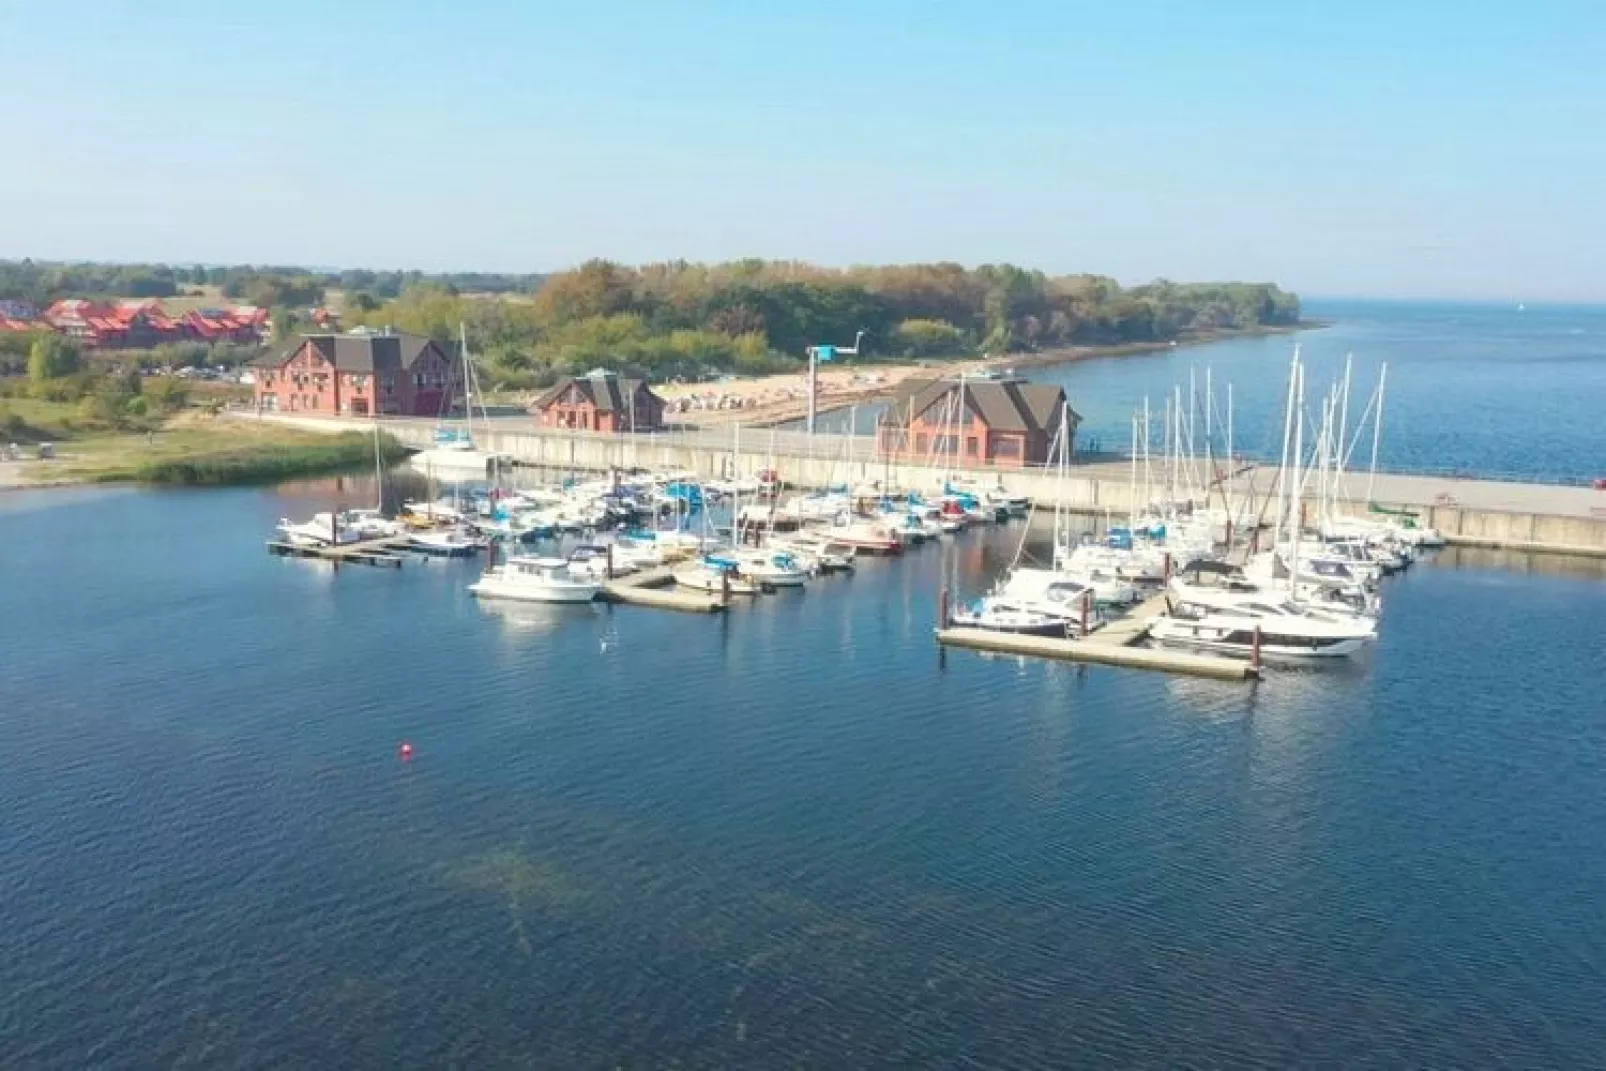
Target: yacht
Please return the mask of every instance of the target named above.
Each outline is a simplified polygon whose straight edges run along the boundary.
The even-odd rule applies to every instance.
[[[1078,620],[1059,614],[1028,608],[1000,596],[992,596],[976,600],[968,606],[954,611],[949,621],[952,626],[1018,634],[1066,638],[1080,632]]]
[[[415,531],[409,534],[410,546],[415,550],[432,555],[450,557],[466,557],[475,555],[489,543],[485,538],[470,532],[466,527],[454,526],[446,528]]]
[[[739,574],[759,584],[777,587],[802,587],[808,578],[808,571],[798,557],[786,551],[774,549],[738,551],[734,556]]]
[[[894,555],[902,552],[903,542],[896,531],[884,522],[866,518],[852,518],[847,523],[834,526],[829,533],[831,541],[847,545],[862,553]]]
[[[1262,660],[1295,662],[1352,656],[1375,640],[1375,625],[1358,618],[1337,621],[1328,615],[1310,612],[1293,603],[1267,603],[1252,607],[1248,605],[1209,607],[1187,604],[1178,605],[1173,613],[1152,620],[1149,637],[1162,645],[1208,651],[1238,657],[1252,657],[1257,644]]]
[[[276,526],[287,542],[295,546],[314,547],[338,545],[358,542],[364,538],[361,532],[345,523],[344,515],[337,515],[331,512],[316,513],[308,522],[296,523],[283,517]]]
[[[477,581],[469,586],[469,590],[478,597],[554,603],[581,603],[593,600],[602,587],[601,582],[589,577],[578,576],[571,570],[568,561],[558,558],[514,556],[503,564],[490,569]]]
[[[761,589],[757,582],[741,575],[734,562],[712,554],[700,560],[677,567],[672,575],[677,586],[719,594],[725,594],[751,596],[759,594]]]

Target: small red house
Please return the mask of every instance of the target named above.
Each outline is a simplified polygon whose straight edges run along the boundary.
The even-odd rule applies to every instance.
[[[540,427],[613,432],[650,432],[663,430],[664,400],[652,391],[645,380],[622,378],[611,372],[599,370],[582,377],[572,377],[560,382],[537,398],[529,408]]]
[[[391,333],[302,335],[294,344],[251,361],[256,376],[255,395],[258,412],[293,412],[320,415],[382,415],[437,416],[444,413],[461,384],[461,376],[454,376],[456,349],[421,336]]]
[[[1046,464],[1063,419],[1071,423],[1067,431],[1073,438],[1081,417],[1066,407],[1064,389],[1050,384],[1032,384],[1016,376],[991,376],[974,378],[907,381],[878,426],[878,452],[886,458],[1011,467]]]

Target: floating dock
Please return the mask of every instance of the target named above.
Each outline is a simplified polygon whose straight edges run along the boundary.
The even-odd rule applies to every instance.
[[[313,546],[302,545],[281,541],[268,541],[266,545],[268,552],[275,555],[332,561],[335,565],[356,564],[380,567],[401,568],[404,558],[395,552],[408,548],[410,540],[405,536],[396,536],[350,543]]]
[[[1067,661],[1170,672],[1221,680],[1241,681],[1254,679],[1258,674],[1249,663],[1233,659],[1135,647],[1117,640],[1098,642],[1096,632],[1086,640],[1032,636],[970,628],[948,628],[937,631],[937,640],[942,645],[1003,654],[1027,655]]]
[[[599,597],[602,601],[694,613],[714,613],[727,609],[719,596],[708,593],[663,589],[673,584],[672,567],[661,566],[608,580],[604,583]]]

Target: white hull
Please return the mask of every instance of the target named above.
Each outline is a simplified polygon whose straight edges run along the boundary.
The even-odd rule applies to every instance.
[[[469,590],[477,597],[539,603],[585,603],[593,601],[600,589],[600,584],[578,582],[567,585],[537,585],[515,581],[509,582],[483,579],[469,586]]]

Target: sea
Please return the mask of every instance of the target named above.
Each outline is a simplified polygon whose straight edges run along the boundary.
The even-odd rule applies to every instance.
[[[1200,444],[1208,428],[1215,450],[1224,450],[1230,420],[1233,453],[1276,461],[1280,454],[1290,359],[1297,345],[1306,368],[1306,412],[1313,428],[1320,422],[1320,397],[1342,384],[1348,363],[1350,386],[1346,446],[1354,469],[1370,465],[1378,385],[1386,373],[1376,457],[1382,470],[1568,484],[1586,483],[1606,476],[1606,434],[1600,429],[1606,397],[1606,306],[1584,306],[1315,300],[1306,302],[1305,317],[1325,326],[1286,334],[1239,337],[1143,355],[1092,358],[1022,370],[1032,381],[1061,384],[1079,417],[1077,450],[1106,454],[1133,450],[1133,420],[1148,402],[1152,450],[1162,451],[1168,400],[1192,420]],[[868,435],[884,405],[822,415],[819,428],[840,431],[851,421]]]
[[[477,602],[466,592],[479,563],[417,560],[396,571],[273,558],[262,547],[277,519],[372,497],[372,479],[351,477],[227,491],[67,489],[0,494],[0,1068],[941,1068],[1606,1067],[1606,562],[1465,550],[1439,551],[1386,582],[1380,642],[1352,665],[1274,672],[1256,686],[939,650],[932,637],[941,589],[972,597],[1045,534],[1020,522],[979,530],[709,618],[630,607],[520,607]],[[1448,399],[1467,389],[1443,355]],[[1129,358],[1135,385],[1158,372]],[[1467,335],[1471,367],[1487,339]]]

